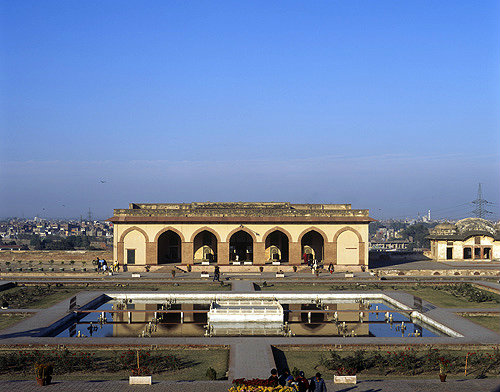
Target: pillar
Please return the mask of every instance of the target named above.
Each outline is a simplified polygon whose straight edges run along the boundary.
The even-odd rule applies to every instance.
[[[149,265],[157,265],[158,263],[158,250],[157,243],[155,242],[146,242],[146,264]]]
[[[325,242],[324,244],[325,248],[325,252],[324,265],[327,265],[331,263],[335,265],[337,264],[337,242]]]
[[[185,312],[184,315],[184,322],[194,322],[194,313],[192,312]],[[187,311],[192,310],[194,309],[194,305],[192,304],[181,304],[181,311]]]
[[[217,245],[217,264],[220,265],[229,265],[229,243],[227,242],[218,242]]]
[[[193,242],[182,242],[181,245],[181,264],[193,264]]]
[[[359,242],[359,265],[364,265],[366,264],[365,257],[365,242]]]
[[[120,265],[124,266],[124,242],[118,242],[117,245],[117,259]]]
[[[302,258],[302,254],[301,243],[299,242],[289,242],[289,263],[292,265],[299,265],[303,262]]]
[[[256,265],[264,265],[266,261],[265,254],[265,242],[254,242],[253,245],[253,264]]]

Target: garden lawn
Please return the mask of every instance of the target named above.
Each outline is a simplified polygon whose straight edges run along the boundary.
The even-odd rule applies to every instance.
[[[33,308],[48,308],[85,290],[94,291],[113,291],[117,292],[130,291],[231,291],[231,284],[225,284],[222,286],[218,283],[206,282],[208,283],[176,283],[156,284],[100,283],[94,284],[65,284],[60,286],[43,284],[30,286],[20,286],[5,290],[0,292],[0,301],[6,298],[10,308],[22,309]]]
[[[437,290],[430,286],[424,286],[417,289],[414,286],[410,286],[405,288],[406,287],[396,288],[398,289],[422,298],[440,307],[449,308],[499,308],[500,304],[494,301],[478,302],[471,301],[463,297],[457,297],[443,290]],[[487,293],[496,298],[500,298],[500,295],[492,293]]]
[[[167,356],[171,355],[175,356],[181,360],[182,364],[180,369],[166,371],[152,374],[153,380],[170,380],[179,381],[202,380],[208,380],[206,373],[208,368],[211,367],[217,372],[217,379],[224,379],[228,370],[229,350],[223,347],[197,348],[188,347],[168,350],[152,350],[151,353]],[[78,371],[66,373],[58,372],[57,363],[55,361],[53,380],[115,380],[128,379],[132,372],[127,370],[112,371],[106,370],[105,364],[120,356],[126,350],[93,350],[84,352],[96,353],[91,357],[98,369],[86,371]],[[14,376],[11,372],[0,372],[0,379],[4,380],[13,379],[26,380],[35,379],[31,367],[24,372],[17,371]],[[0,356],[5,355],[10,351],[0,351]],[[82,350],[69,350],[77,353]]]
[[[22,309],[37,308],[48,308],[74,295],[83,289],[79,288],[59,288],[53,287],[49,288],[45,285],[41,285],[40,287],[30,286],[16,287],[0,292],[0,300],[6,299],[10,308]]]
[[[486,315],[475,315],[459,314],[463,317],[468,319],[473,322],[483,326],[492,330],[498,333],[500,333],[500,316],[498,315],[484,316]]]
[[[422,284],[418,285],[398,284],[383,284],[371,283],[363,284],[353,282],[344,284],[309,283],[307,284],[278,282],[276,283],[270,283],[266,286],[260,285],[261,291],[339,291],[346,290],[351,291],[360,290],[367,291],[372,290],[391,291],[389,290],[403,291],[419,297],[440,307],[451,308],[499,308],[500,304],[494,301],[480,302],[474,302],[465,297],[457,297],[447,291],[437,289],[433,286]],[[482,290],[497,299],[500,299],[500,295]]]
[[[338,375],[337,370],[326,367],[322,362],[321,358],[329,358],[330,354],[327,347],[319,349],[312,347],[289,347],[282,346],[278,349],[281,349],[285,355],[289,369],[292,370],[295,368],[304,371],[307,378],[314,376],[315,372],[321,372],[323,379],[333,379],[333,375]],[[396,366],[386,366],[382,368],[373,368],[364,370],[357,372],[357,376],[362,379],[366,378],[373,379],[374,376],[378,377],[399,379],[400,378],[405,379],[414,377],[421,378],[435,378],[439,372],[438,362],[432,364],[434,368],[418,368],[415,375],[407,371],[401,370]],[[439,355],[448,358],[452,357],[456,358],[452,365],[448,366],[447,373],[451,378],[456,377],[464,377],[466,350],[439,350]],[[483,361],[476,356],[476,364],[474,361],[473,356],[469,356],[468,377],[475,378],[479,376]],[[483,376],[488,377],[498,377],[500,370],[499,361],[497,356],[496,364]],[[380,351],[373,349],[365,350],[365,358],[367,358],[367,362],[378,352],[387,355],[383,349]],[[355,352],[355,348],[351,351],[336,351],[343,358],[349,355],[353,356]],[[428,352],[428,348],[427,349],[415,350],[417,357],[425,357]],[[489,353],[494,355],[495,351],[491,349],[477,350],[474,352],[486,355]],[[397,354],[401,352],[405,353],[405,349],[398,349]],[[344,361],[341,366],[347,366]]]
[[[27,314],[16,314],[2,313],[4,314],[0,314],[0,330],[2,330],[14,325],[25,318],[30,316]]]

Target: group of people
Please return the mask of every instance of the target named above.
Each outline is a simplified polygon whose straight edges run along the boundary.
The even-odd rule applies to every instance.
[[[272,369],[270,378],[268,379],[272,382],[273,386],[288,386],[294,388],[298,392],[326,392],[327,390],[326,385],[319,372],[315,376],[310,379],[307,379],[303,371],[299,371],[296,377],[292,376],[286,368],[279,376],[276,369]]]
[[[119,264],[117,260],[114,262],[111,267],[109,267],[107,261],[104,259],[96,259],[93,263],[97,265],[97,268],[98,272],[102,272],[104,274],[111,271],[114,272],[118,272],[119,268]]]

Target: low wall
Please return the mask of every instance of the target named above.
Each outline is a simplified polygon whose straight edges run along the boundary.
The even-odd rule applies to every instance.
[[[76,251],[0,251],[0,262],[11,261],[9,262],[18,261],[42,261],[46,262],[53,260],[56,262],[73,260],[77,262],[84,261],[90,262],[92,260],[97,258],[103,258],[111,262],[113,258],[113,251],[107,251],[78,250]]]
[[[428,276],[445,276],[449,277],[454,276],[500,276],[500,271],[492,269],[472,269],[438,269],[428,270],[424,269],[420,270],[415,270],[385,269],[377,270],[376,273],[379,276]]]

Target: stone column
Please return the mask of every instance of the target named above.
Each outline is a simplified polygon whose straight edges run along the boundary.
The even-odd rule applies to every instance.
[[[289,264],[294,265],[299,265],[302,263],[301,244],[300,242],[290,242],[289,245]]]
[[[186,312],[185,314],[184,312],[184,322],[194,322],[194,313],[190,312]],[[193,310],[194,306],[193,304],[181,304],[181,311],[186,311]]]
[[[326,266],[330,264],[331,263],[335,265],[337,264],[336,255],[337,257],[337,243],[335,242],[326,242],[325,245],[325,256],[324,263]]]
[[[229,265],[229,243],[227,242],[218,242],[217,245],[217,264],[220,265]]]
[[[359,242],[359,265],[365,265],[365,242]]]
[[[182,242],[181,245],[181,264],[193,264],[193,242]]]
[[[265,242],[254,242],[253,245],[253,264],[256,265],[264,265],[266,261],[265,256]]]
[[[149,265],[157,265],[158,263],[157,252],[158,254],[157,247],[157,243],[155,242],[146,242],[146,264]]]
[[[124,266],[124,242],[118,242],[117,245],[117,259],[120,265]]]

